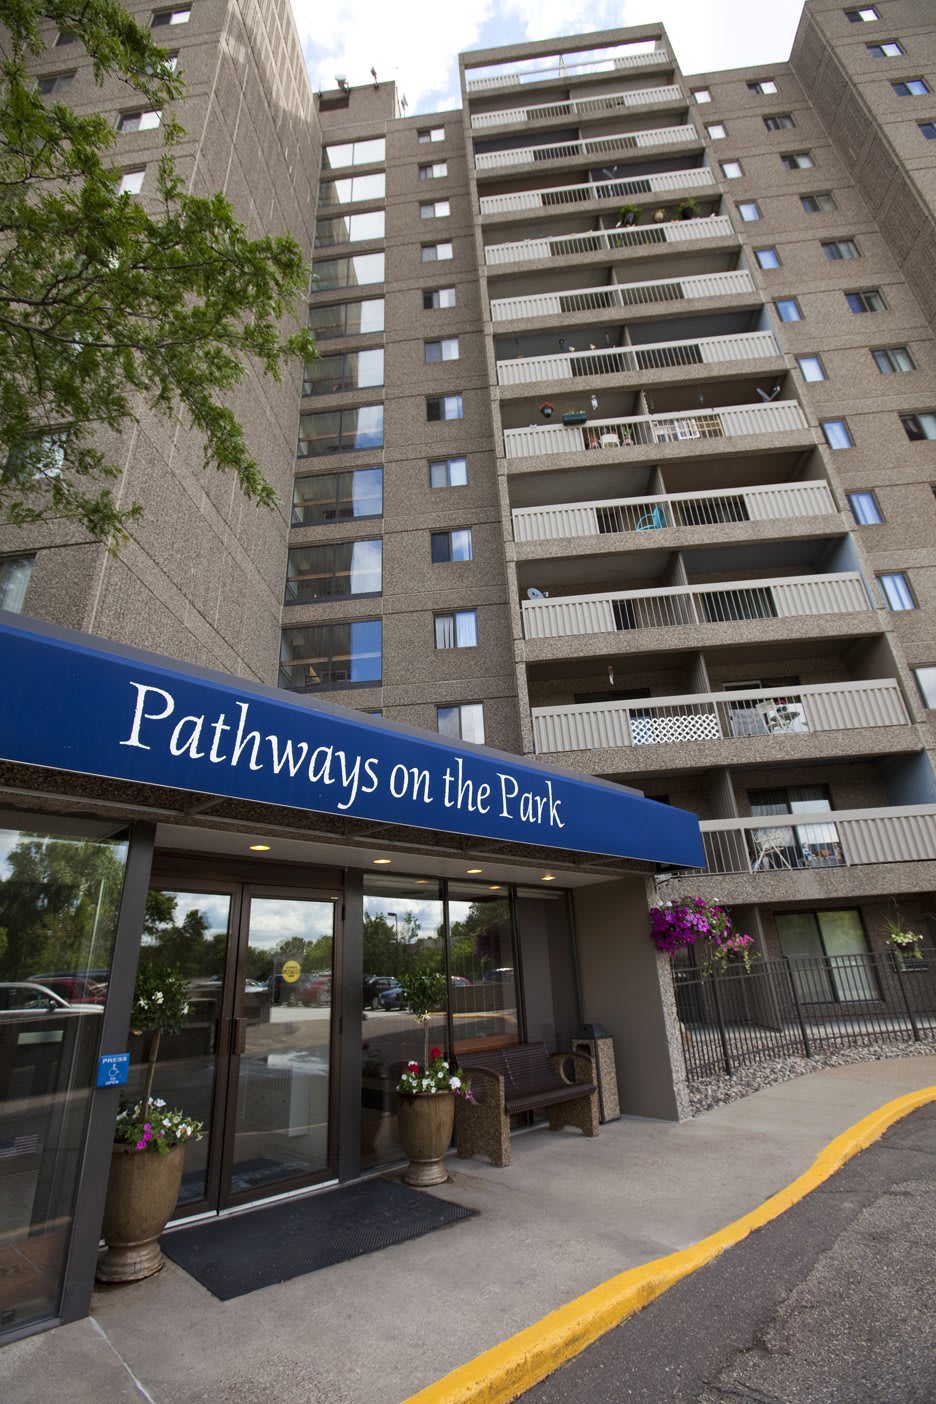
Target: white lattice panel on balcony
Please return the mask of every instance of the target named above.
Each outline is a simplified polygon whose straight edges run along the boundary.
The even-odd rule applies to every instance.
[[[721,733],[717,715],[713,712],[701,711],[667,716],[631,716],[632,741],[634,745],[683,743],[720,739]]]

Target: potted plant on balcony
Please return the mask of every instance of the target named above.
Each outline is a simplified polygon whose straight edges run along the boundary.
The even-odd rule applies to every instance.
[[[577,409],[562,414],[562,421],[564,425],[584,425],[587,421],[587,414],[585,410]]]
[[[131,1017],[131,1031],[148,1039],[145,1082],[141,1100],[131,1104],[122,1104],[115,1121],[114,1142],[102,1230],[107,1248],[97,1267],[97,1280],[111,1283],[137,1281],[157,1273],[164,1263],[158,1240],[178,1199],[187,1140],[200,1139],[202,1124],[179,1109],[168,1109],[164,1101],[151,1096],[161,1035],[180,1033],[188,1010],[186,983],[179,969],[155,962],[142,964],[137,975]]]
[[[630,227],[638,223],[642,212],[641,207],[632,203],[625,203],[620,208],[618,212],[619,227]]]
[[[429,1047],[429,1026],[433,1013],[445,1009],[447,1001],[447,984],[443,973],[415,972],[401,977],[402,998],[423,1027],[424,1045],[422,1066],[413,1059],[406,1064],[397,1087],[399,1095],[399,1137],[409,1164],[403,1175],[404,1182],[417,1188],[443,1183],[448,1177],[442,1160],[451,1142],[454,1123],[454,1095],[471,1096],[458,1073],[451,1068],[440,1047]]]
[[[694,218],[697,213],[697,201],[692,197],[686,197],[677,203],[677,211],[678,217],[684,220]]]

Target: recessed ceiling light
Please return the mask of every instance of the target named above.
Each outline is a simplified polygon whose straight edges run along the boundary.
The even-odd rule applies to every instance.
[[[547,882],[555,880],[555,875],[551,874],[545,874],[541,876],[541,881]]]
[[[427,885],[429,881],[428,879],[415,879],[414,881],[415,885]]]
[[[249,846],[249,851],[260,852],[268,852],[271,848],[270,844],[256,843]]]
[[[388,858],[379,858],[372,860],[374,865],[386,865],[391,864],[392,860]]]
[[[489,891],[500,891],[502,886],[498,884],[489,885]]]
[[[484,869],[477,867],[466,869],[466,873],[469,875],[480,875]]]

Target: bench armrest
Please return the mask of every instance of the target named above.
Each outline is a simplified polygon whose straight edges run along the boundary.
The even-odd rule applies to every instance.
[[[554,1071],[563,1082],[572,1085],[579,1083],[594,1083],[596,1079],[594,1059],[589,1052],[570,1052],[550,1054],[550,1060]],[[574,1070],[574,1076],[570,1078],[567,1073],[566,1066],[570,1060],[573,1064]]]
[[[465,1083],[470,1086],[475,1078],[481,1078],[486,1101],[488,1097],[503,1104],[504,1098],[504,1076],[487,1069],[466,1063],[459,1064],[460,1072]]]

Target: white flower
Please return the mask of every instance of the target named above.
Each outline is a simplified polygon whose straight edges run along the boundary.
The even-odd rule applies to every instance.
[[[461,1079],[455,1075],[449,1078],[449,1085],[452,1090],[458,1089],[461,1085]]]
[[[153,999],[156,1004],[161,1005],[164,999],[162,991],[155,991],[153,995]]]
[[[186,1002],[182,1007],[181,1011],[183,1015],[187,1015],[189,1011],[189,1006]]]

